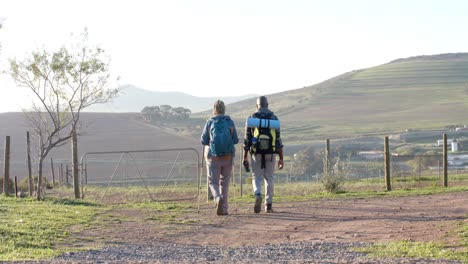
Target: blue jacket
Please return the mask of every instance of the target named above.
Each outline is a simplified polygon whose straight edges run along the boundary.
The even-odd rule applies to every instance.
[[[231,127],[232,135],[233,144],[237,144],[239,141],[236,129],[233,120],[227,115],[217,115],[207,120],[201,136],[201,144],[204,145],[209,145],[210,143],[210,127],[214,120],[219,119],[224,119],[228,120],[230,127]],[[208,153],[208,157],[211,157],[211,153]],[[235,153],[235,149],[232,154],[234,157]]]

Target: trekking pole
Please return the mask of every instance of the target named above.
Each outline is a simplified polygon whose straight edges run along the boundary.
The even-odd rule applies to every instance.
[[[233,156],[232,159],[232,167],[231,176],[231,180],[234,184],[235,190],[234,188],[233,197],[231,200],[234,199],[235,209],[236,215],[237,213],[237,202],[235,198],[236,198],[236,187],[237,189],[235,178],[235,173],[234,162],[235,160]]]
[[[198,213],[200,213],[200,200],[202,184],[203,171],[203,167],[204,153],[205,148],[206,147],[202,146],[202,155],[200,165],[200,174],[199,179],[198,196]]]

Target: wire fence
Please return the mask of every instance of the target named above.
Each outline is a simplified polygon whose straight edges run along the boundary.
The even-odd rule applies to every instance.
[[[165,150],[141,150],[86,153],[81,160],[80,177],[86,196],[94,195],[98,200],[123,201],[132,198],[131,200],[155,200],[160,201],[190,199],[202,196],[208,198],[206,170],[200,152],[194,149],[167,149]],[[275,183],[286,186],[292,186],[297,183],[303,184],[305,192],[313,192],[319,190],[322,181],[327,172],[327,165],[331,173],[340,175],[342,180],[350,186],[358,181],[370,183],[360,189],[375,190],[385,190],[385,176],[384,141],[381,137],[374,136],[363,139],[334,139],[329,141],[328,152],[325,140],[300,148],[296,151],[285,152],[285,169],[275,171]],[[390,141],[390,178],[393,189],[399,189],[430,186],[443,186],[444,170],[442,147],[433,145],[418,150],[417,154],[401,155],[401,148],[409,145],[394,141]],[[449,185],[468,185],[468,156],[458,152],[450,152],[447,158],[447,165]],[[251,172],[247,174],[242,166],[243,149],[237,146],[232,180],[234,184],[231,189],[238,195],[251,194]],[[70,161],[53,159],[55,174],[47,163],[44,167],[44,176],[51,182],[66,186],[73,185]],[[12,164],[17,167],[26,168],[25,164]],[[0,160],[0,167],[4,166]]]

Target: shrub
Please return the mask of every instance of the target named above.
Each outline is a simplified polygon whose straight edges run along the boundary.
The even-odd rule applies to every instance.
[[[29,177],[24,177],[18,184],[19,186],[19,190],[22,192],[27,192],[29,191],[28,178]],[[48,189],[52,189],[52,184],[48,182],[47,178],[45,177],[43,177],[42,187]],[[34,176],[33,179],[33,191],[34,193],[37,189],[37,186],[38,176]]]
[[[324,159],[324,166],[325,170],[323,175],[320,180],[323,187],[327,192],[332,193],[337,193],[344,192],[344,185],[347,173],[348,173],[348,165],[340,161],[338,156],[337,160],[333,166],[330,164],[329,172],[327,173],[325,161]]]
[[[8,187],[10,191],[10,192],[14,194],[14,183],[12,179],[10,178],[9,177],[9,182]],[[0,177],[0,193],[3,193],[3,183],[4,181],[3,177]]]
[[[343,175],[335,174],[336,173],[332,173],[328,174],[324,174],[324,175],[321,179],[322,186],[324,187],[325,191],[329,192],[330,193],[339,193],[344,191],[344,185],[345,179]]]

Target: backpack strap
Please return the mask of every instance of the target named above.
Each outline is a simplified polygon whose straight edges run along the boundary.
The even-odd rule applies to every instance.
[[[264,169],[266,166],[265,154],[260,154],[262,155],[261,158],[261,169]]]

